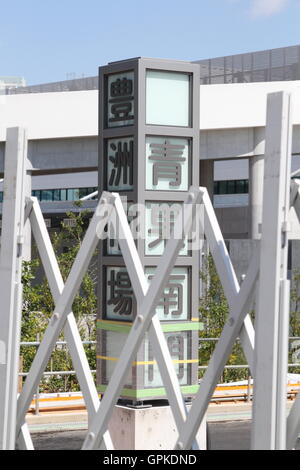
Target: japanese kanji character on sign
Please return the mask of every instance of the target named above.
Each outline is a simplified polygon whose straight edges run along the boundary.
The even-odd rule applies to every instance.
[[[151,154],[148,158],[155,161],[153,165],[153,185],[157,186],[159,178],[169,178],[169,187],[176,186],[180,186],[182,176],[181,165],[186,159],[183,157],[184,145],[171,144],[169,140],[165,140],[165,143],[154,143],[150,144]]]
[[[117,142],[113,141],[109,143],[109,155],[108,157],[113,166],[109,165],[108,170],[109,174],[108,187],[111,189],[115,188],[122,189],[123,186],[126,190],[133,186],[133,140],[119,139]]]
[[[116,272],[113,267],[110,270],[110,277],[107,283],[109,287],[110,296],[107,302],[108,305],[114,305],[113,312],[116,315],[125,316],[129,316],[132,314],[133,298],[133,292],[130,279],[128,273],[125,271],[120,271]]]
[[[115,80],[110,82],[109,91],[109,98],[108,102],[109,106],[109,113],[110,115],[108,121],[110,124],[125,125],[127,121],[131,121],[134,119],[133,108],[133,102],[134,98],[133,93],[133,79],[124,76],[121,79],[119,75]]]

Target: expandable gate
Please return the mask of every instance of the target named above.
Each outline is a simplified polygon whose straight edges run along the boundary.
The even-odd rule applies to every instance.
[[[262,232],[260,246],[253,254],[248,271],[240,287],[229,256],[206,188],[190,188],[184,208],[184,217],[176,221],[174,231],[177,235],[169,240],[149,287],[136,248],[119,195],[114,193],[102,194],[68,278],[64,284],[38,201],[30,195],[30,165],[27,159],[26,137],[24,129],[16,128],[7,130],[0,266],[0,285],[1,292],[0,315],[0,439],[1,449],[14,449],[16,440],[21,449],[33,449],[31,438],[24,418],[59,335],[63,329],[88,412],[89,427],[82,449],[114,449],[108,430],[108,424],[133,358],[147,331],[179,433],[176,449],[197,449],[196,434],[235,341],[239,337],[254,380],[254,392],[252,438],[252,449],[273,449],[294,448],[300,429],[300,393],[297,398],[286,421],[286,377],[288,357],[289,283],[287,279],[287,252],[290,205],[294,206],[300,218],[300,180],[290,180],[291,145],[292,137],[291,98],[287,93],[281,92],[269,95],[266,132],[265,172]],[[187,412],[173,364],[161,326],[155,311],[181,247],[182,240],[192,224],[197,204],[204,204],[203,230],[216,266],[229,306],[229,317],[224,327],[189,413]],[[137,302],[137,315],[101,402],[97,392],[71,308],[92,255],[114,210],[119,223],[119,243]],[[28,220],[31,227],[55,303],[55,309],[27,377],[22,391],[17,400],[17,386],[21,312],[21,275],[22,261],[29,243]],[[254,328],[249,313],[256,291],[256,338],[254,344]]]

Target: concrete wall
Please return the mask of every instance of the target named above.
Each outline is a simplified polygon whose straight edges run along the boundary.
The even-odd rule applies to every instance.
[[[85,137],[96,136],[98,133],[98,91],[79,91],[77,92],[66,92],[34,94],[14,95],[1,97],[0,104],[0,141],[5,141],[6,137],[6,128],[18,126],[24,127],[28,129],[28,140],[51,139],[55,139],[75,137]]]
[[[247,271],[252,255],[254,247],[258,246],[260,242],[259,240],[243,239],[227,239],[226,241],[230,257],[237,275],[238,280],[240,281],[242,275],[247,273]],[[288,268],[290,275],[294,273],[295,269],[300,269],[300,240],[290,240],[290,248]]]
[[[222,233],[224,238],[228,239],[233,238],[248,238],[249,230],[249,214],[250,210],[248,205],[244,207],[218,208],[215,209],[216,215],[221,228]]]
[[[217,208],[225,208],[231,207],[229,208],[248,206],[249,200],[249,195],[247,194],[225,194],[223,195],[214,195],[214,207]]]
[[[4,158],[5,148],[5,144],[4,142],[0,142],[0,173],[2,172],[3,174],[4,168]]]
[[[296,240],[292,242],[292,269],[295,269],[300,268],[300,240]]]
[[[98,150],[97,137],[79,137],[75,138],[53,139],[30,141],[28,148],[29,159],[30,159],[34,168],[49,169],[65,169],[98,167]]]
[[[42,139],[29,141],[28,146],[28,156],[34,168],[45,170],[62,170],[66,171],[71,170],[80,170],[81,168],[94,169],[98,168],[98,149],[97,136],[92,137],[84,137],[53,139]],[[5,143],[0,141],[0,173],[3,173],[4,167]]]
[[[231,180],[240,179],[248,179],[249,175],[249,166],[247,158],[243,159],[227,160],[219,160],[215,161],[214,166],[214,180],[217,181]]]
[[[242,239],[236,240],[238,239],[231,239],[227,240],[228,248],[230,257],[236,272],[237,278],[240,283],[241,279],[241,276],[247,273],[248,266],[254,249],[260,243],[258,240]]]
[[[291,92],[300,90],[300,81],[286,81],[282,82],[266,82],[254,83],[206,85],[200,88],[200,129],[202,130],[254,128],[264,127],[266,122],[266,114],[267,94],[284,90]],[[294,123],[300,125],[300,108],[296,107],[294,111]]]
[[[34,176],[32,179],[32,189],[50,189],[75,188],[98,187],[98,173],[95,171],[88,171],[90,172],[67,173],[52,175],[48,175]],[[0,191],[1,189],[1,183],[0,185]]]

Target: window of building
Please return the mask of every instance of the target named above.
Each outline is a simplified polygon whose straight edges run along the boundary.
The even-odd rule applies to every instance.
[[[249,191],[248,184],[248,180],[229,180],[225,181],[215,181],[214,184],[214,194],[216,195],[237,194],[247,194]]]
[[[77,200],[94,192],[97,191],[97,187],[89,187],[87,188],[74,188],[58,189],[36,190],[32,190],[32,195],[37,198],[40,202],[46,202],[69,201],[73,201]],[[0,202],[2,202],[3,197],[3,193],[0,192]]]

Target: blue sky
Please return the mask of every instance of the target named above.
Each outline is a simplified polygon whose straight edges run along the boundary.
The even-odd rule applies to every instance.
[[[72,73],[81,76],[96,75],[98,66],[111,61],[139,56],[191,60],[300,44],[300,0],[105,0],[51,0],[16,0],[12,1],[0,0],[0,75],[23,75],[29,84],[67,79]]]

